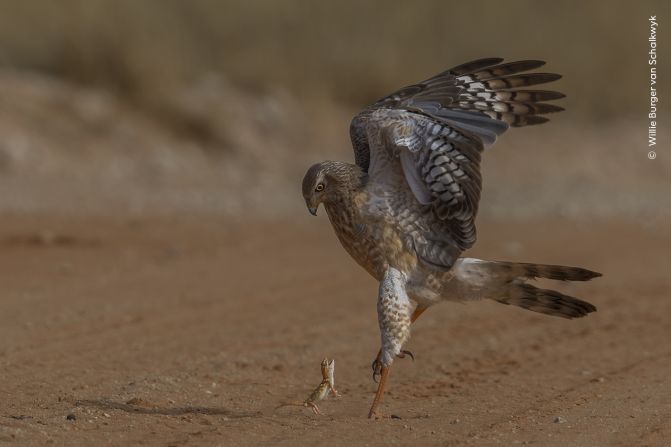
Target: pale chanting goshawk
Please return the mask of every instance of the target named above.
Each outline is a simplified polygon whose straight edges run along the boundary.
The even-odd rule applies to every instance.
[[[566,318],[582,317],[596,310],[592,304],[558,292],[534,287],[527,280],[542,278],[566,281],[585,281],[601,275],[595,272],[574,267],[491,261],[459,257],[477,241],[475,223],[482,185],[480,162],[482,152],[509,128],[538,124],[548,121],[544,114],[561,111],[561,107],[544,102],[564,98],[563,94],[554,91],[525,89],[530,86],[558,80],[560,75],[547,73],[524,73],[544,65],[543,61],[531,60],[505,63],[499,58],[486,58],[454,67],[422,82],[405,87],[366,108],[351,121],[350,132],[356,164],[332,161],[321,162],[310,167],[303,180],[302,191],[308,210],[315,215],[319,204],[323,203],[336,234],[346,251],[380,283],[377,307],[382,346],[373,365],[373,377],[381,379],[368,417],[376,417],[392,362],[408,353],[402,347],[409,337],[411,323],[430,306],[442,301],[471,301],[485,298],[546,314]]]

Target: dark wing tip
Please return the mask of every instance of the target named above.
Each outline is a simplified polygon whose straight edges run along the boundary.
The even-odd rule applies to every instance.
[[[536,115],[527,115],[525,116],[516,116],[514,120],[510,125],[512,127],[521,127],[525,126],[542,124],[549,121],[548,118]]]
[[[603,274],[599,272],[591,271],[587,271],[591,274],[590,275],[588,279],[591,279],[601,277],[603,276]]]
[[[534,113],[540,114],[555,113],[560,112],[565,110],[563,107],[552,104],[538,103],[533,104]]]
[[[471,61],[457,66],[446,71],[456,75],[461,75],[465,74],[488,67],[501,63],[505,59],[501,58],[493,57],[491,58],[484,58]]]
[[[549,101],[561,99],[565,98],[566,96],[565,94],[560,92],[554,91],[538,91],[537,95],[536,96],[536,101]]]
[[[547,83],[556,81],[564,77],[560,74],[556,73],[537,73],[538,78],[543,80],[542,84],[543,83]]]

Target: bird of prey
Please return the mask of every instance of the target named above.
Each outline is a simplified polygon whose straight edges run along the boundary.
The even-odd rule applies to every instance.
[[[380,283],[377,307],[382,346],[372,366],[374,379],[379,378],[378,388],[368,416],[376,419],[392,362],[408,353],[402,348],[409,337],[411,324],[430,306],[442,301],[466,301],[489,299],[541,313],[570,319],[584,316],[596,310],[592,304],[556,291],[538,288],[527,281],[538,278],[568,281],[585,281],[602,275],[582,268],[553,265],[489,261],[459,256],[476,242],[475,222],[482,185],[480,162],[483,151],[509,128],[539,124],[548,121],[544,114],[561,111],[561,107],[545,102],[564,98],[563,94],[554,91],[529,89],[525,87],[556,81],[561,75],[546,73],[526,73],[544,65],[544,61],[528,60],[504,63],[502,58],[486,58],[459,65],[419,83],[405,87],[370,105],[353,118],[349,129],[356,164],[326,160],[309,168],[302,182],[302,192],[310,213],[316,215],[319,204],[323,204],[336,234],[345,250]]]

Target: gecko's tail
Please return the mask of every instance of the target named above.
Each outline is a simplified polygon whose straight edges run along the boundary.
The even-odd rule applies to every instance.
[[[302,401],[286,401],[288,402],[283,402],[279,404],[279,405],[275,407],[275,410],[285,407],[290,406],[294,406],[305,407],[307,406],[306,402]]]

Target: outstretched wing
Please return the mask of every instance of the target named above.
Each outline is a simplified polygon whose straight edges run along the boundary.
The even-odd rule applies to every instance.
[[[400,160],[403,176],[417,203],[407,205],[415,211],[421,210],[425,228],[430,234],[423,234],[415,243],[415,249],[422,255],[427,247],[416,246],[419,243],[445,244],[450,256],[441,256],[440,250],[423,256],[424,260],[439,266],[448,267],[444,261],[457,259],[449,248],[456,246],[462,251],[475,243],[475,222],[481,190],[480,160],[483,147],[481,140],[474,134],[431,117],[414,112],[382,108],[371,113],[369,128],[369,139],[371,143],[372,161],[369,170],[369,183],[388,182],[389,164],[380,160]]]
[[[456,245],[461,251],[471,247],[476,239],[475,218],[477,214],[482,182],[480,171],[481,153],[485,147],[494,143],[497,137],[509,127],[538,124],[548,120],[540,114],[561,111],[561,107],[538,102],[562,98],[562,93],[540,90],[517,90],[521,87],[558,80],[559,75],[541,73],[519,74],[544,65],[542,61],[524,61],[501,64],[502,59],[482,59],[453,68],[418,84],[408,86],[380,100],[363,111],[353,119],[350,130],[357,165],[367,171],[372,181],[384,175],[387,164],[375,163],[381,153],[400,159],[404,176],[422,210],[431,234],[423,234],[420,239],[440,245]],[[439,267],[454,256],[442,256],[439,249],[421,246],[416,248],[422,259]],[[427,208],[431,211],[426,218]]]
[[[516,127],[543,123],[549,120],[543,114],[561,111],[561,107],[541,102],[564,98],[562,93],[545,90],[527,90],[522,88],[554,81],[562,77],[558,74],[546,73],[522,73],[543,66],[545,61],[531,60],[503,63],[501,58],[487,58],[466,63],[442,72],[427,80],[403,88],[377,101],[353,118],[350,128],[350,135],[354,149],[356,164],[368,171],[370,153],[367,138],[367,124],[373,111],[382,108],[401,109],[419,112],[473,133],[487,146],[493,144],[498,136],[510,126]]]

